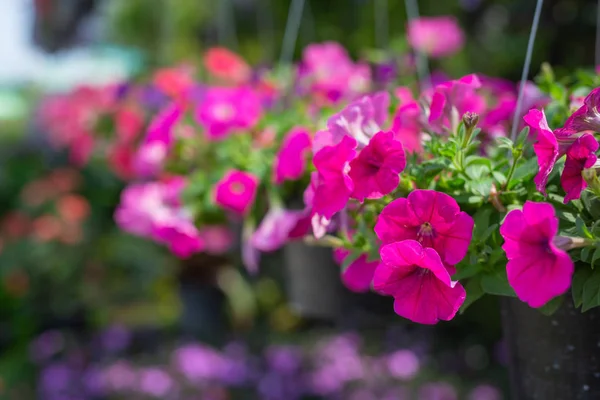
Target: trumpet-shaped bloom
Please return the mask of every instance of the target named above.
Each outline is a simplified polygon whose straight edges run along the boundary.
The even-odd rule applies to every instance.
[[[368,145],[361,150],[357,157],[350,162],[350,170],[349,175],[352,180],[354,188],[351,196],[363,202],[365,198],[372,199],[380,198],[396,189],[399,182],[399,174],[403,171],[406,166],[406,160],[404,150],[401,142],[394,138],[394,132],[378,132],[370,141]]]
[[[350,136],[356,140],[359,148],[366,146],[374,135],[381,130],[386,122],[390,100],[389,92],[379,92],[372,95],[366,95],[351,103],[338,113],[331,117],[328,121],[326,130],[317,132],[313,146],[313,150],[315,153],[325,146],[338,144],[344,136]]]
[[[453,266],[462,260],[466,254],[471,240],[474,223],[473,219],[466,213],[461,211],[456,201],[447,194],[431,190],[415,190],[409,194],[407,198],[399,198],[388,204],[382,211],[375,226],[375,232],[383,244],[406,240],[416,240],[425,247],[435,249],[443,261],[447,264]]]
[[[136,154],[134,163],[137,173],[142,176],[152,176],[159,172],[168,154],[168,152],[173,142],[173,137],[172,130],[175,125],[181,119],[182,111],[180,107],[175,104],[173,104],[165,108],[154,117],[150,124],[145,138]]]
[[[600,88],[596,88],[590,92],[590,93],[585,99],[583,105],[568,118],[562,130],[567,135],[589,130],[596,132],[600,132]]]
[[[464,35],[455,18],[446,16],[438,17],[423,17],[412,20],[408,23],[407,35],[410,46],[414,49],[435,58],[440,58],[454,54],[462,48],[464,43]]]
[[[587,187],[587,183],[583,178],[582,173],[584,169],[591,168],[597,162],[597,157],[595,153],[600,146],[592,134],[586,134],[578,138],[574,142],[567,151],[567,155],[563,172],[561,176],[561,184],[566,193],[564,200],[565,203],[580,197],[582,191]]]
[[[290,235],[301,219],[306,216],[305,210],[287,210],[280,207],[273,207],[267,213],[261,222],[258,228],[253,234],[250,240],[252,245],[257,249],[264,252],[271,252],[276,250],[283,246],[289,239]]]
[[[379,264],[379,260],[369,261],[367,254],[362,254],[345,268],[342,272],[341,278],[344,285],[353,292],[362,293],[370,290],[375,271]],[[349,250],[339,248],[334,251],[334,257],[339,264],[342,264],[350,254]]]
[[[281,184],[286,180],[299,180],[303,175],[306,168],[306,158],[307,154],[310,150],[311,142],[310,136],[307,130],[300,127],[291,130],[284,139],[278,153],[275,158],[273,170],[274,170],[274,180],[276,184]]]
[[[179,196],[186,183],[182,178],[175,178],[165,182],[152,182],[140,184],[131,184],[122,192],[121,201],[115,213],[115,219],[119,227],[125,231],[136,235],[152,239],[167,246],[176,255],[183,258],[203,250],[204,242],[194,224],[192,219],[179,200]]]
[[[539,203],[527,201],[524,205],[522,210],[512,210],[506,217],[499,230],[505,241],[502,247],[506,253],[508,260],[506,269],[509,282],[520,299],[533,307],[541,307],[553,298],[564,293],[569,289],[574,269],[574,265],[568,254],[554,245],[554,239],[558,231],[558,220],[555,215],[553,207],[547,203]]]
[[[434,324],[441,320],[451,320],[464,302],[466,295],[464,288],[457,282],[453,282],[440,257],[434,249],[424,247],[418,242],[411,239],[387,244],[380,249],[381,262],[374,273],[373,283],[375,290],[383,294],[393,296],[395,300],[394,309],[397,314],[418,323],[427,324]]]
[[[224,87],[212,87],[206,91],[203,101],[201,101],[196,111],[196,118],[199,124],[203,126],[208,137],[214,140],[219,140],[224,138],[235,131],[245,130],[253,128],[259,120],[262,111],[260,98],[256,95],[254,91],[245,87],[234,88]]]
[[[231,170],[215,185],[215,203],[225,209],[240,215],[245,215],[249,211],[253,204],[255,199],[259,181],[257,177],[250,173],[236,170]]]
[[[557,160],[566,153],[568,149],[576,139],[576,135],[565,136],[562,130],[552,131],[549,127],[543,110],[531,109],[524,117],[525,122],[530,128],[535,141],[533,145],[534,150],[537,156],[539,169],[538,173],[533,180],[537,188],[542,194],[546,195],[546,187],[549,176],[552,171]]]
[[[313,161],[318,173],[315,185],[314,193],[312,201],[313,205],[313,212],[330,220],[333,215],[344,208],[349,199],[354,187],[352,180],[348,174],[350,167],[349,163],[356,156],[356,140],[349,136],[345,136],[337,145],[325,147],[315,154]]]

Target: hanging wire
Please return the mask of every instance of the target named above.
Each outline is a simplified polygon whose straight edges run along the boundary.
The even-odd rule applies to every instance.
[[[422,90],[428,89],[430,86],[430,77],[427,56],[422,52],[416,50],[416,66],[418,79]],[[419,12],[417,0],[405,0],[407,18],[409,22],[419,18]]]
[[[316,42],[316,31],[315,20],[310,3],[310,0],[306,0],[304,7],[303,13],[302,26],[302,35],[307,43]]]
[[[539,24],[540,17],[543,4],[543,0],[537,0],[537,3],[535,11],[531,30],[528,43],[524,66],[522,72],[516,107],[512,125],[511,136],[511,140],[515,141],[517,133],[519,119],[524,95],[524,91],[529,73],[534,44]]]
[[[272,15],[270,0],[257,0],[257,27],[263,53],[263,61],[270,63],[274,61],[274,34],[273,13]]]
[[[232,0],[218,0],[218,28],[217,32],[219,44],[230,46],[232,49],[237,50],[238,46],[235,18]]]
[[[282,45],[282,49],[280,59],[280,65],[289,65],[292,61],[299,29],[302,18],[305,0],[292,0],[291,4],[289,8],[285,31]]]
[[[389,44],[389,19],[388,0],[374,0],[375,31],[376,45],[379,49],[387,49]]]
[[[597,10],[597,16],[596,33],[595,54],[595,67],[597,68],[600,64],[600,0],[598,1]]]

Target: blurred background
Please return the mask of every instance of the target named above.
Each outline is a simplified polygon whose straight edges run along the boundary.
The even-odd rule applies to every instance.
[[[433,327],[415,326],[394,315],[389,298],[344,293],[344,312],[326,319],[296,314],[288,307],[278,253],[267,258],[263,274],[253,278],[235,271],[216,279],[205,266],[230,262],[202,257],[182,262],[151,242],[125,234],[116,228],[112,217],[124,184],[122,178],[99,161],[77,166],[70,155],[51,146],[42,110],[47,97],[110,83],[140,79],[159,67],[198,63],[206,49],[219,44],[237,52],[251,64],[269,67],[279,61],[290,1],[281,0],[0,0],[0,321],[0,399],[295,399],[452,399],[493,400],[506,398],[507,380],[497,300],[485,297],[458,319]],[[467,37],[465,48],[453,57],[433,62],[431,67],[455,78],[473,71],[516,81],[521,73],[535,2],[510,0],[419,0],[420,15],[451,15],[457,18]],[[294,57],[299,58],[306,44],[330,40],[340,42],[354,58],[373,58],[382,51],[398,56],[407,52],[405,3],[392,0],[306,0]],[[546,0],[533,56],[532,75],[537,73],[542,62],[549,62],[558,72],[594,65],[597,1],[587,0]]]

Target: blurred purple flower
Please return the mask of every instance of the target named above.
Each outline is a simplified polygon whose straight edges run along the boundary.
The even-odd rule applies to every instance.
[[[132,366],[127,361],[119,360],[103,370],[103,378],[106,384],[107,388],[113,391],[118,392],[129,390],[134,388],[136,380],[136,373]]]
[[[420,388],[418,398],[420,400],[457,400],[458,396],[455,388],[451,384],[444,382],[432,382],[424,385]]]
[[[412,379],[418,374],[420,367],[420,362],[415,353],[409,350],[399,350],[389,355],[387,359],[387,364],[390,375],[396,378],[408,380]]]
[[[39,382],[39,388],[44,394],[49,396],[54,395],[61,395],[66,394],[72,384],[78,381],[75,372],[64,363],[55,363],[49,365],[41,371]]]
[[[159,398],[164,399],[167,394],[173,389],[174,385],[173,380],[168,373],[161,369],[157,368],[147,368],[139,372],[139,388],[141,392]]]
[[[118,325],[113,325],[105,330],[100,336],[100,340],[102,348],[106,351],[112,353],[119,352],[123,350],[129,346],[131,339],[131,334],[129,330],[122,326]]]
[[[500,400],[503,398],[501,392],[495,387],[487,384],[483,384],[475,387],[470,393],[468,399],[471,400]]]
[[[65,342],[64,335],[58,331],[51,330],[43,333],[32,342],[30,346],[30,358],[36,363],[43,363],[63,349]]]
[[[266,357],[269,368],[283,374],[294,374],[300,369],[302,361],[302,355],[298,348],[290,346],[270,346],[266,352]]]

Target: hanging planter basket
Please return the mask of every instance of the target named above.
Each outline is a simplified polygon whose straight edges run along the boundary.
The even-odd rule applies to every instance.
[[[600,398],[600,308],[594,308],[584,313],[574,307],[571,296],[567,294],[564,302],[554,314],[547,316],[515,298],[503,299],[502,310],[503,327],[507,341],[512,394],[510,398],[514,400],[542,400],[551,399],[588,400]]]
[[[285,275],[289,302],[293,310],[304,317],[326,320],[338,319],[340,312],[343,293],[343,289],[340,278],[339,266],[334,262],[332,249],[328,248],[311,246],[299,241],[287,243],[284,250]]]

